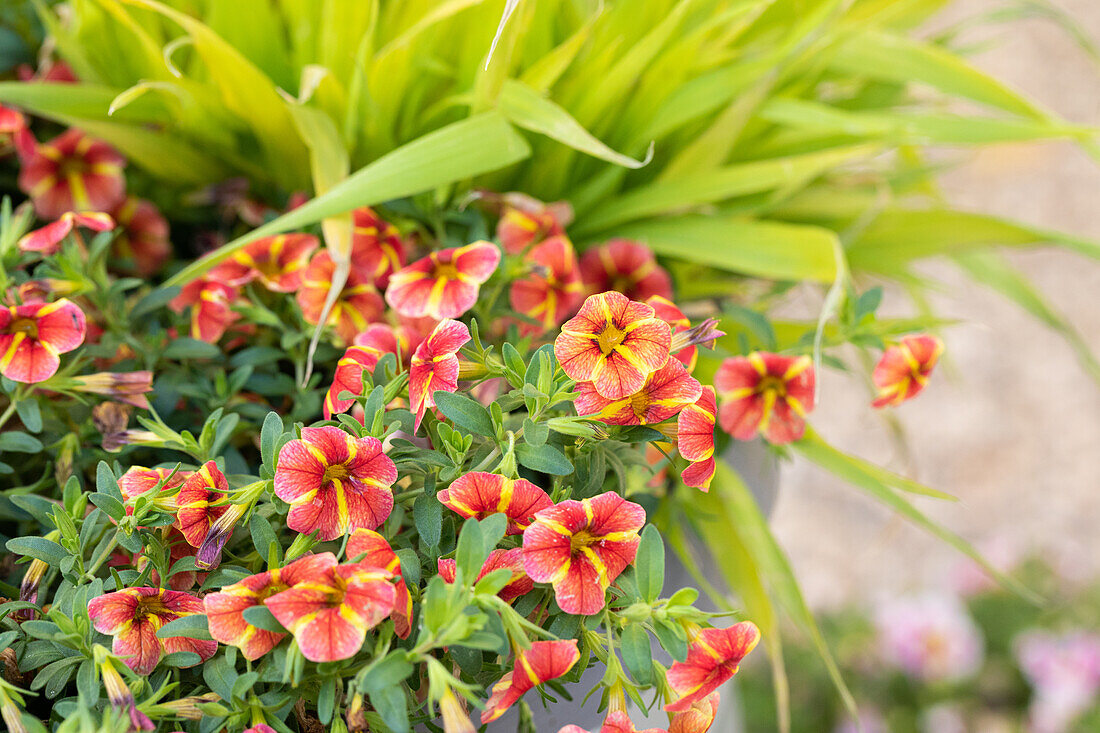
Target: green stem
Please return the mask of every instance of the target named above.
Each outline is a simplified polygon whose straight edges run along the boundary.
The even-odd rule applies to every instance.
[[[14,394],[9,405],[2,415],[0,413],[0,427],[2,427],[10,418],[14,413],[16,409],[16,402]]]
[[[108,543],[85,572],[85,576],[90,580],[95,578],[95,574],[102,565],[109,557],[111,553],[117,545],[118,541],[118,530],[116,530]]]

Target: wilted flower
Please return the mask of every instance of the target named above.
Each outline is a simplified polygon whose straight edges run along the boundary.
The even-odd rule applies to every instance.
[[[179,637],[157,638],[157,631],[167,623],[186,616],[203,613],[203,601],[188,593],[157,588],[140,587],[123,589],[94,598],[88,604],[89,615],[96,630],[114,637],[112,652],[123,659],[136,674],[149,675],[165,654],[181,651],[195,652],[204,662],[217,652],[217,641]]]
[[[334,327],[340,338],[349,343],[370,324],[381,319],[386,306],[371,280],[356,268],[352,268],[342,289],[335,301],[329,314],[326,324]],[[323,250],[313,255],[301,278],[301,285],[296,296],[306,322],[317,324],[320,319],[332,284],[336,266],[327,250]]]
[[[60,219],[66,212],[81,211],[111,211],[121,204],[125,196],[124,158],[108,144],[88,137],[78,130],[70,129],[47,143],[37,144],[32,151],[21,152],[22,164],[18,180],[19,188],[29,196],[39,217],[46,220]]]
[[[354,226],[351,247],[351,259],[352,265],[373,281],[380,290],[385,290],[389,283],[390,276],[405,264],[406,254],[406,246],[395,226],[383,220],[369,207],[354,210],[353,215]]]
[[[408,389],[413,411],[416,416],[415,428],[418,429],[427,409],[435,406],[434,392],[441,391],[456,392],[459,376],[459,361],[456,354],[461,347],[471,340],[469,329],[465,324],[454,320],[443,320],[438,324],[425,341],[416,348],[411,361]]]
[[[142,409],[149,409],[149,402],[145,395],[153,390],[152,380],[153,376],[151,371],[121,372],[104,372],[73,377],[70,388],[76,391],[103,395]]]
[[[294,233],[261,238],[249,243],[235,253],[229,261],[218,266],[222,275],[230,285],[239,286],[258,279],[265,288],[274,292],[287,293],[296,291],[302,283],[302,273],[312,253],[319,245],[318,238],[310,234]]]
[[[507,535],[521,534],[531,523],[536,513],[553,505],[549,495],[539,487],[525,479],[510,479],[502,475],[483,472],[470,472],[458,478],[446,489],[438,492],[437,497],[440,502],[463,517],[482,519],[497,513],[504,513],[508,517]]]
[[[109,214],[93,211],[70,212],[63,213],[56,221],[22,236],[18,243],[19,249],[24,252],[34,251],[47,255],[57,253],[61,243],[78,225],[97,232],[107,231],[114,228],[115,222]]]
[[[261,605],[269,598],[302,582],[315,581],[337,565],[336,556],[327,552],[301,558],[282,568],[273,568],[267,571],[247,577],[218,591],[207,594],[203,600],[204,609],[207,616],[211,635],[219,642],[237,647],[248,660],[255,660],[274,648],[287,634],[258,628],[247,622],[243,614],[246,609]]]
[[[358,528],[349,537],[346,549],[346,557],[350,560],[381,568],[391,573],[398,578],[395,588],[394,608],[391,617],[394,623],[395,633],[401,638],[407,638],[411,631],[412,601],[408,588],[402,576],[400,560],[390,545],[380,533],[368,529]]]
[[[368,326],[366,330],[355,336],[354,344],[348,348],[337,364],[332,385],[326,395],[324,406],[324,416],[326,420],[331,419],[333,414],[345,412],[355,403],[355,399],[340,399],[340,394],[346,391],[358,395],[363,393],[364,373],[372,374],[380,359],[387,353],[408,355],[409,342],[404,333],[386,324],[379,323]]]
[[[968,678],[978,671],[983,660],[984,643],[981,633],[964,606],[956,597],[944,594],[927,594],[919,596],[896,599],[883,603],[874,614],[880,653],[886,662],[914,678],[928,682],[953,681]]]
[[[554,346],[555,355],[565,373],[575,380],[592,382],[595,390],[604,398],[618,400],[636,393],[643,388],[647,376],[667,364],[671,342],[671,331],[668,324],[656,317],[652,307],[629,299],[618,292],[604,292],[587,298],[575,317],[564,324]]]
[[[693,404],[687,406],[678,414],[676,436],[677,448],[681,456],[691,464],[680,475],[686,485],[707,491],[716,470],[716,464],[713,456],[715,445],[714,434],[717,411],[715,391],[709,384],[702,388],[701,397]]]
[[[541,641],[532,642],[531,648],[517,651],[513,671],[508,672],[493,686],[491,695],[481,716],[481,722],[485,724],[500,717],[528,691],[536,686],[565,675],[576,663],[581,656],[575,639],[567,640]]]
[[[0,309],[0,374],[16,382],[35,383],[44,381],[55,374],[60,365],[59,355],[75,349],[83,343],[86,333],[86,322],[83,310],[65,298],[51,303],[34,302]]]
[[[181,532],[192,547],[200,547],[211,527],[229,508],[224,502],[228,489],[228,482],[213,460],[207,462],[184,480],[176,497],[177,512],[175,526]]]
[[[547,204],[520,193],[510,193],[502,195],[503,210],[497,226],[497,237],[508,254],[518,254],[531,245],[539,243],[546,239],[565,233],[564,227],[572,222],[573,212],[568,202],[562,201]]]
[[[672,298],[671,281],[668,274],[657,262],[652,252],[644,244],[624,239],[613,239],[603,245],[586,251],[580,261],[580,271],[588,293],[597,293],[614,290],[633,300],[643,301],[655,295],[668,299]]]
[[[385,301],[403,316],[417,318],[426,316],[438,319],[457,318],[471,308],[477,300],[480,287],[495,271],[501,260],[500,250],[492,243],[481,241],[464,246],[436,251],[391,275]]]
[[[191,311],[191,319],[190,333],[191,337],[209,343],[216,343],[224,334],[231,324],[240,318],[240,314],[232,310],[231,305],[239,297],[239,289],[225,282],[220,267],[216,267],[205,276],[192,281],[183,287],[180,292],[169,304],[172,309],[181,313],[190,305]]]
[[[1021,670],[1034,690],[1028,716],[1030,733],[1064,733],[1075,729],[1073,724],[1081,714],[1095,703],[1100,692],[1100,635],[1079,631],[1057,634],[1040,630],[1024,632],[1015,642],[1015,652]]]
[[[291,505],[287,520],[287,527],[305,535],[318,530],[321,541],[333,540],[357,528],[375,529],[390,515],[394,501],[390,487],[397,479],[397,470],[392,460],[383,453],[381,442],[371,437],[357,438],[335,427],[302,428],[302,438],[290,441],[280,450],[274,481],[275,495]]]
[[[294,587],[269,597],[264,603],[280,623],[292,633],[303,655],[312,662],[338,661],[355,655],[363,645],[366,631],[379,623],[390,614],[394,606],[395,593],[390,572],[362,563],[332,567],[319,576],[298,583]]]
[[[667,673],[667,682],[681,697],[664,707],[666,711],[677,713],[688,710],[711,695],[737,672],[741,662],[759,642],[760,632],[754,624],[746,621],[725,629],[710,628],[701,630],[690,643],[686,660],[674,662]]]
[[[109,704],[129,717],[131,725],[131,730],[155,730],[156,727],[148,717],[137,709],[135,699],[131,691],[109,657],[104,657],[100,663],[100,671]]]
[[[638,392],[616,400],[606,399],[599,394],[592,382],[579,382],[575,389],[577,415],[593,417],[611,425],[646,425],[661,422],[677,415],[680,411],[700,398],[703,389],[700,383],[692,377],[681,363],[674,359],[669,359],[664,366],[650,374]]]
[[[877,396],[873,403],[874,407],[880,408],[890,405],[897,405],[916,396],[924,389],[938,360],[944,349],[943,342],[934,336],[923,334],[903,337],[900,342],[887,348],[873,371],[872,379],[877,389]]]
[[[558,605],[566,613],[589,616],[595,614],[604,608],[606,588],[634,561],[640,539],[638,532],[645,523],[645,511],[640,505],[630,502],[613,492],[608,492],[590,499],[568,500],[538,512],[533,523],[523,532],[524,564],[528,574],[534,581],[552,583]]]
[[[813,409],[814,391],[814,373],[810,356],[786,357],[772,353],[752,352],[748,356],[726,359],[719,368],[714,379],[714,386],[721,400],[719,420],[723,429],[737,440],[751,440],[759,431],[771,442],[777,444],[789,443],[802,437],[805,429],[804,416]]]
[[[527,575],[523,561],[523,552],[521,548],[492,550],[475,579],[467,580],[471,585],[476,583],[491,572],[502,569],[509,569],[512,574],[511,580],[496,594],[503,600],[509,603],[533,590],[534,582]],[[438,574],[448,583],[454,583],[456,576],[456,563],[455,559],[440,558],[437,562]]]
[[[573,246],[565,236],[558,235],[550,238],[533,247],[524,259],[533,265],[531,274],[512,283],[510,290],[510,304],[515,311],[539,322],[543,331],[548,331],[558,325],[568,315],[574,311],[582,295],[582,285]],[[524,323],[520,328],[523,334],[541,332],[537,328]]]
[[[153,203],[130,195],[112,214],[120,230],[111,245],[116,258],[112,265],[115,269],[120,269],[118,260],[129,260],[132,264],[132,268],[138,275],[146,277],[157,273],[170,256],[172,249],[169,239],[169,223]]]

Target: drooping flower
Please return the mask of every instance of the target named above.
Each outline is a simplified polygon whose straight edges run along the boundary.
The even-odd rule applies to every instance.
[[[73,350],[83,343],[86,333],[86,321],[83,311],[68,299],[60,299],[52,303],[35,302],[0,309],[0,374],[16,382],[35,383],[44,381],[55,374],[60,365],[60,354]]]
[[[539,322],[542,330],[525,323],[521,327],[521,333],[527,334],[549,331],[563,321],[567,315],[574,312],[582,294],[582,285],[572,244],[565,236],[558,235],[550,238],[533,247],[525,259],[533,265],[533,273],[512,283],[510,290],[510,304],[515,311]]]
[[[216,267],[205,275],[183,286],[179,294],[169,304],[172,309],[179,313],[190,307],[190,337],[209,343],[217,343],[231,325],[241,317],[239,313],[232,310],[232,305],[239,295],[239,289],[225,282],[220,267]]]
[[[119,261],[127,262],[127,270],[131,269],[140,276],[146,277],[157,273],[170,256],[172,249],[169,237],[169,223],[153,203],[130,195],[112,214],[120,229],[111,246],[116,259],[111,266],[120,270]]]
[[[685,367],[676,359],[669,359],[664,366],[650,374],[638,392],[616,400],[607,399],[600,395],[592,382],[579,382],[575,389],[575,405],[578,415],[594,417],[610,425],[647,425],[664,421],[674,416],[700,398],[703,389],[700,383],[690,375]]]
[[[409,340],[403,333],[386,324],[379,323],[368,326],[366,330],[356,336],[353,345],[348,348],[337,364],[332,385],[327,392],[324,404],[324,416],[326,420],[331,419],[333,414],[345,412],[355,403],[355,399],[340,399],[340,394],[346,391],[356,395],[363,394],[364,374],[372,374],[380,359],[387,353],[399,354],[408,357]]]
[[[413,411],[416,416],[415,426],[417,430],[427,409],[435,406],[434,393],[439,390],[454,392],[457,388],[459,372],[459,361],[456,355],[459,349],[472,339],[468,327],[459,321],[443,320],[435,328],[425,341],[416,348],[411,361],[408,389]]]
[[[390,614],[394,606],[395,592],[390,572],[362,563],[332,567],[318,577],[302,581],[291,588],[267,598],[264,603],[278,621],[292,633],[303,655],[312,662],[338,661],[354,656],[363,645],[367,630],[375,626]]]
[[[723,429],[737,440],[751,440],[758,432],[777,445],[800,439],[805,429],[805,415],[813,409],[815,377],[810,356],[788,357],[770,353],[754,352],[747,356],[726,359],[715,374],[714,385],[721,400],[719,420]]]
[[[353,267],[329,314],[327,325],[333,326],[340,338],[349,343],[370,324],[380,320],[385,310],[385,305],[373,282],[357,269]],[[336,267],[327,249],[314,254],[301,277],[301,285],[297,295],[297,301],[307,322],[315,325],[320,320],[331,285]]]
[[[876,408],[897,405],[918,395],[927,384],[934,368],[944,349],[944,343],[934,336],[923,334],[905,336],[898,343],[887,348],[873,371],[872,379],[877,389],[877,396],[873,403]]]
[[[318,238],[309,234],[291,233],[257,239],[236,252],[230,260],[220,266],[222,275],[230,285],[239,286],[258,279],[265,288],[274,292],[287,293],[296,291],[302,283],[302,272],[310,258],[311,253],[319,246]]]
[[[601,246],[586,251],[580,261],[580,271],[588,293],[611,291],[620,292],[632,300],[643,301],[655,295],[668,299],[672,298],[671,280],[668,274],[657,262],[652,252],[644,244],[624,239],[614,239]]]
[[[622,710],[614,710],[609,712],[598,733],[667,733],[664,729],[652,728],[639,732],[628,714]],[[567,725],[559,730],[558,733],[589,733],[578,725]]]
[[[698,346],[693,344],[677,349],[675,335],[684,333],[691,329],[691,322],[683,312],[670,300],[660,295],[652,295],[644,301],[653,308],[657,317],[669,324],[674,338],[671,350],[671,355],[681,362],[689,372],[693,371],[698,360]]]
[[[103,372],[73,377],[71,388],[75,391],[103,395],[142,409],[149,409],[149,402],[145,395],[152,391],[153,387],[152,383],[153,375],[151,371],[137,371],[135,372]]]
[[[107,231],[114,228],[115,222],[109,214],[93,211],[70,212],[63,213],[56,221],[30,232],[19,239],[18,246],[22,252],[37,252],[50,256],[59,250],[61,242],[78,226],[97,232]]]
[[[980,631],[963,603],[955,596],[944,593],[927,593],[923,595],[893,599],[880,605],[875,611],[874,618],[880,654],[887,664],[918,680],[926,682],[958,681],[973,676],[980,668],[984,654],[984,642]]]
[[[394,623],[394,631],[401,638],[407,638],[411,632],[412,610],[412,600],[407,586],[402,576],[400,560],[389,544],[381,534],[370,529],[358,528],[350,535],[346,549],[346,557],[350,560],[381,568],[391,573],[398,578],[395,588],[394,608],[391,617]]]
[[[176,497],[177,508],[175,526],[183,535],[192,547],[199,548],[211,527],[228,509],[228,505],[220,502],[224,500],[228,491],[228,481],[213,460],[207,462],[184,480]]]
[[[691,704],[689,708],[675,714],[670,723],[667,733],[707,733],[714,722],[717,714],[720,700],[718,691],[708,696]]]
[[[717,411],[716,395],[713,387],[706,385],[697,401],[683,409],[677,417],[677,447],[680,455],[691,464],[682,472],[681,477],[685,485],[698,488],[707,491],[716,470],[714,455],[715,442],[714,435]]]
[[[388,286],[391,275],[405,265],[406,257],[406,246],[396,227],[380,218],[370,207],[364,207],[353,211],[354,230],[352,235],[351,256],[352,265],[373,281],[376,287],[384,291]]]
[[[566,613],[591,616],[604,608],[606,588],[634,561],[640,539],[638,533],[645,522],[645,511],[640,505],[630,502],[613,492],[608,492],[590,499],[568,500],[539,512],[523,535],[523,559],[528,575],[537,582],[547,582],[553,585],[558,606]]]
[[[492,550],[477,576],[469,584],[474,584],[493,571],[507,569],[512,572],[512,579],[496,594],[503,600],[509,603],[533,590],[534,582],[528,576],[524,567],[522,550],[518,548]],[[447,558],[442,558],[437,561],[438,574],[448,583],[454,583],[456,576],[456,560]]]
[[[440,716],[442,720],[444,733],[475,733],[476,729],[469,717],[465,704],[456,696],[451,688],[447,687],[439,700]]]
[[[480,520],[497,513],[503,513],[508,517],[507,535],[521,534],[531,523],[536,513],[553,505],[551,498],[543,489],[522,478],[513,480],[501,475],[482,472],[470,472],[456,479],[448,488],[438,492],[437,497],[441,503],[465,518],[476,518]]]
[[[529,690],[548,681],[565,675],[579,661],[580,655],[576,640],[539,641],[533,642],[531,647],[517,652],[513,670],[507,673],[493,686],[491,695],[481,716],[481,722],[485,724],[499,718]]]
[[[564,234],[564,227],[571,223],[573,216],[572,208],[568,203],[563,201],[547,204],[520,193],[508,193],[501,197],[503,204],[503,210],[497,226],[497,237],[508,254],[518,254],[531,245],[539,243],[548,238]]]
[[[671,331],[668,324],[656,317],[652,307],[629,299],[618,292],[604,292],[587,298],[575,317],[564,324],[554,346],[555,355],[567,375],[578,381],[590,381],[600,395],[611,400],[621,399],[642,390],[647,376],[667,364],[671,342]]]
[[[22,166],[18,180],[19,188],[29,196],[39,217],[46,220],[60,219],[67,211],[111,211],[121,204],[125,196],[124,158],[108,144],[88,137],[78,130],[70,129],[47,143],[37,144],[32,151],[22,154]]]
[[[386,293],[386,302],[403,316],[418,318],[427,316],[438,319],[457,318],[470,309],[476,302],[481,284],[487,280],[497,268],[501,259],[500,250],[492,243],[480,241],[462,247],[440,250],[410,264],[392,275]]]
[[[100,663],[100,671],[109,704],[117,710],[127,715],[130,720],[131,730],[139,731],[144,730],[155,730],[156,726],[146,715],[137,709],[134,695],[109,657],[104,657]]]
[[[125,663],[139,675],[149,675],[164,655],[179,651],[195,652],[204,662],[217,652],[217,641],[181,637],[157,638],[157,631],[167,623],[186,616],[203,613],[203,601],[189,593],[148,587],[125,588],[90,600],[87,607],[95,630],[114,637],[112,652],[124,659]]]
[[[280,450],[274,481],[275,495],[291,505],[287,520],[287,527],[305,535],[318,530],[321,541],[332,540],[358,528],[375,529],[388,517],[393,507],[393,496],[390,487],[397,479],[397,470],[392,460],[383,453],[381,442],[373,437],[357,438],[336,427],[302,428],[302,438],[290,441]]]
[[[267,599],[300,583],[317,580],[337,565],[336,556],[328,552],[303,557],[281,568],[275,568],[245,578],[216,592],[208,593],[203,600],[211,635],[219,642],[237,647],[248,660],[255,660],[274,648],[287,634],[266,630],[248,623],[243,614],[246,609],[263,604]]]
[[[689,710],[694,705],[708,697],[736,673],[741,662],[759,642],[760,632],[753,623],[745,621],[725,629],[708,628],[699,632],[689,645],[687,658],[684,662],[675,661],[667,673],[667,680],[672,689],[680,695],[679,699],[665,706],[665,711],[677,713]]]

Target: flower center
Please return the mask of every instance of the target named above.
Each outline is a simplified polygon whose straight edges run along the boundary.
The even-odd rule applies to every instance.
[[[647,410],[650,404],[650,400],[648,395],[644,389],[630,398],[630,405],[633,412],[638,419],[644,423]]]
[[[26,318],[16,318],[9,324],[9,333],[14,334],[21,333],[32,339],[36,339],[38,335],[38,327],[36,319]]]
[[[88,167],[82,158],[74,157],[67,157],[58,162],[58,179],[66,179],[72,176],[82,176],[88,172]]]
[[[459,273],[457,268],[453,263],[447,262],[436,263],[433,273],[434,279],[457,280]]]
[[[331,481],[336,480],[344,481],[348,478],[349,474],[346,464],[334,464],[326,467],[322,477],[322,484],[326,484]]]
[[[570,546],[571,554],[577,554],[584,548],[596,544],[601,541],[601,538],[590,533],[588,530],[582,529],[570,537]]]
[[[134,619],[137,619],[152,615],[163,613],[167,610],[162,599],[158,596],[142,596],[138,601],[134,611]]]
[[[272,277],[282,274],[282,269],[277,259],[269,254],[260,258],[255,261],[255,269],[265,276]]]
[[[626,332],[609,322],[598,336],[598,344],[600,349],[603,354],[609,354],[618,346],[622,344],[626,337]]]
[[[759,395],[770,391],[774,391],[778,397],[785,397],[787,394],[787,386],[785,381],[778,377],[770,376],[763,376],[757,385],[756,391]]]

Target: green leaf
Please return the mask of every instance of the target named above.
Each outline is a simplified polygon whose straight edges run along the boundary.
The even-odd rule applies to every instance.
[[[407,701],[402,684],[372,690],[369,695],[371,703],[387,727],[394,733],[409,733],[410,729],[407,706]]]
[[[7,451],[25,453],[37,453],[43,450],[43,444],[36,438],[24,432],[18,431],[7,431],[0,434],[0,453]]]
[[[493,436],[495,432],[491,418],[485,407],[478,402],[464,395],[440,390],[433,393],[436,405],[444,415],[456,425],[477,436]]]
[[[14,538],[7,541],[5,547],[14,554],[29,557],[40,560],[55,568],[70,554],[57,543],[41,537],[26,536]]]
[[[124,503],[124,497],[118,484],[118,481],[109,465],[105,461],[101,461],[97,464],[96,471],[96,492],[102,494],[109,495],[121,503]]]
[[[442,530],[442,504],[433,496],[422,494],[414,500],[413,511],[413,516],[418,535],[427,547],[433,548],[439,546]]]
[[[629,624],[622,630],[620,640],[623,662],[633,678],[639,685],[648,685],[653,683],[653,665],[651,644],[649,635],[641,624]]]
[[[198,639],[211,639],[207,618],[205,614],[192,614],[172,621],[159,628],[156,633],[158,638],[188,637]]]
[[[260,557],[265,560],[269,558],[272,547],[276,547],[276,560],[282,560],[282,548],[277,536],[269,521],[258,513],[254,512],[249,521],[249,530],[255,548]]]
[[[663,589],[665,561],[664,545],[659,531],[654,525],[650,524],[643,530],[638,548],[635,562],[636,578],[641,596],[648,602],[652,604],[659,598]]]
[[[266,631],[286,633],[286,629],[278,621],[267,607],[263,605],[257,605],[245,609],[242,614],[245,621],[253,626]]]
[[[574,469],[572,464],[562,452],[550,444],[544,444],[540,446],[534,446],[527,443],[523,443],[515,446],[515,454],[520,464],[532,470],[552,475],[571,475]]]
[[[215,359],[221,355],[220,349],[215,345],[188,337],[176,337],[163,352],[162,357],[169,360],[184,359]]]
[[[150,292],[140,299],[132,308],[129,315],[131,322],[135,321],[148,314],[165,306],[175,297],[179,294],[179,289],[175,288],[160,288]]]
[[[271,411],[266,415],[261,429],[260,440],[260,451],[263,465],[274,471],[277,459],[276,452],[279,441],[283,434],[283,422],[278,413]]]
[[[460,532],[455,556],[457,569],[462,575],[466,583],[471,583],[476,577],[489,553],[485,548],[485,540],[479,520],[471,518],[465,521]]]
[[[120,520],[126,515],[125,507],[122,502],[109,494],[99,493],[94,493],[89,495],[89,500],[116,521]]]
[[[32,433],[37,433],[42,430],[43,424],[41,413],[37,400],[31,398],[21,400],[16,403],[16,410],[20,420],[25,428]]]

